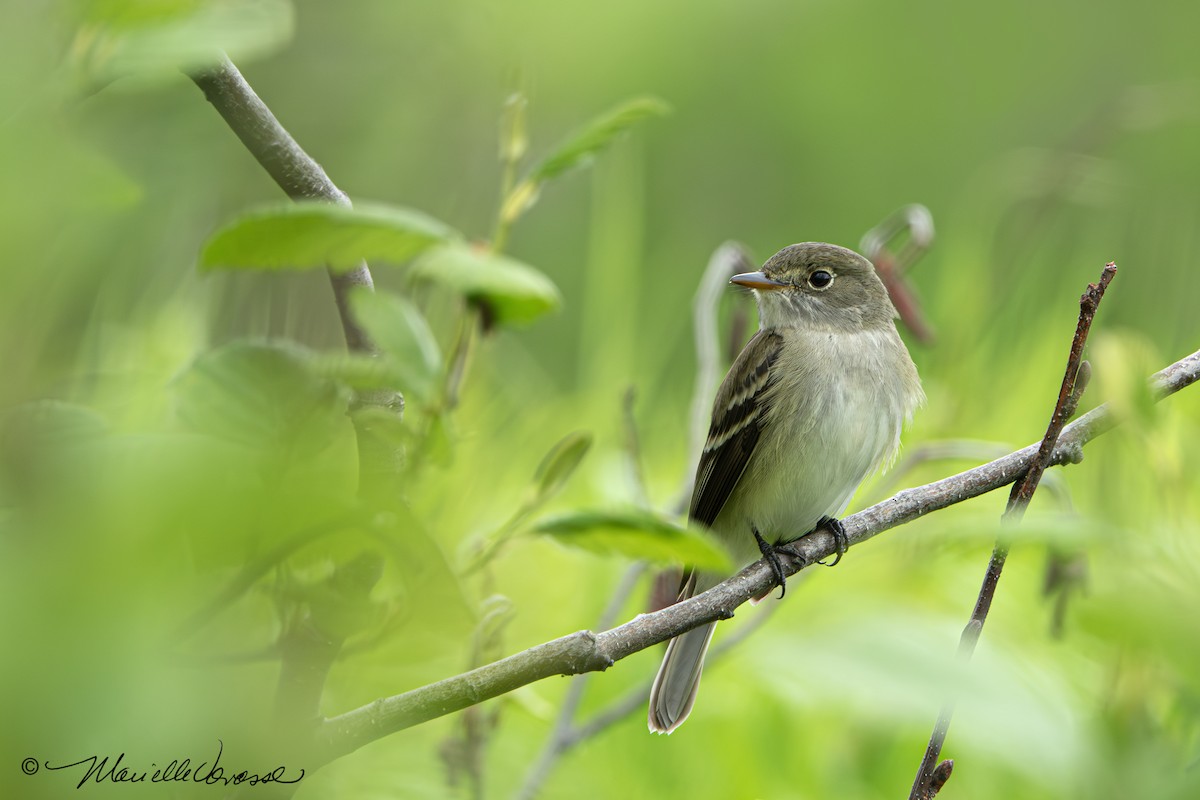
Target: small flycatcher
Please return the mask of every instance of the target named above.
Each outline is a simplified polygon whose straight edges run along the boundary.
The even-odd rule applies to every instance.
[[[770,560],[782,585],[783,575],[774,549],[826,524],[841,541],[845,537],[836,521],[863,480],[897,453],[902,426],[925,400],[916,369],[893,323],[897,313],[871,262],[851,250],[825,243],[800,243],[785,248],[768,260],[760,271],[733,276],[731,283],[752,289],[758,305],[760,328],[735,360],[717,393],[707,441],[697,468],[689,516],[710,529],[728,549],[736,563],[748,563],[762,556]],[[669,734],[687,718],[695,701],[705,654],[715,628],[715,621],[672,639],[650,692],[649,729]],[[678,597],[681,601],[716,585],[725,576],[688,571]]]

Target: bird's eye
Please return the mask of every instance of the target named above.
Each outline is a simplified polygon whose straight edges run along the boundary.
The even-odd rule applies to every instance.
[[[833,282],[834,276],[829,272],[825,270],[816,270],[808,277],[808,282],[811,287],[815,289],[823,289],[827,287]]]

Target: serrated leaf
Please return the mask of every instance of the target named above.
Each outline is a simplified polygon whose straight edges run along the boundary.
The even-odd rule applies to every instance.
[[[543,459],[535,471],[534,478],[534,503],[540,504],[557,494],[579,465],[592,444],[592,435],[587,432],[573,432],[555,444]]]
[[[382,350],[390,367],[395,370],[398,378],[398,388],[413,395],[419,400],[428,401],[436,388],[442,365],[442,357],[434,335],[419,309],[407,299],[395,294],[358,288],[350,293],[350,303],[355,319],[367,329],[376,345]]]
[[[307,269],[328,267],[338,270],[352,269],[363,260],[405,263],[430,247],[457,238],[456,231],[443,223],[416,210],[376,204],[361,204],[352,208],[318,201],[305,201],[268,206],[247,212],[215,233],[206,243],[199,258],[202,269]]]
[[[430,250],[411,267],[410,275],[415,280],[439,284],[461,294],[469,299],[485,303],[490,309],[496,322],[503,324],[517,324],[529,322],[561,305],[561,296],[556,286],[540,271],[515,259],[462,245],[446,245]]]
[[[292,4],[286,0],[103,0],[80,5],[80,27],[69,53],[70,60],[84,71],[88,80],[101,84],[126,76],[164,76],[193,71],[218,64],[226,52],[236,59],[267,54],[291,39],[294,25]]]
[[[665,115],[670,109],[663,101],[653,97],[640,97],[627,102],[590,122],[560,145],[532,171],[530,177],[536,183],[544,182],[586,164],[621,134],[637,123],[647,118]]]
[[[242,341],[232,343],[202,355],[175,381],[176,413],[185,428],[269,453],[303,456],[321,452],[347,424],[348,394],[339,385],[317,374],[310,365],[308,353],[296,347]]]
[[[647,511],[632,509],[612,511],[584,511],[570,513],[545,520],[533,528],[534,533],[551,537],[564,544],[604,555],[617,555],[664,564],[688,564],[701,569],[721,570],[730,568],[728,555],[704,535]]]

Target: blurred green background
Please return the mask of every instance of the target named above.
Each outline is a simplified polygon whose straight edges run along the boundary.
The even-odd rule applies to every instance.
[[[687,411],[695,369],[691,301],[708,257],[725,239],[741,240],[760,261],[790,242],[821,239],[849,246],[894,208],[920,201],[934,213],[938,240],[909,276],[938,341],[912,348],[930,400],[906,436],[906,453],[940,441],[976,440],[963,460],[926,462],[897,480],[923,484],[1039,438],[1052,408],[1083,288],[1110,259],[1121,269],[1093,327],[1088,407],[1109,398],[1127,419],[1034,499],[974,662],[962,671],[952,658],[996,534],[1004,496],[991,495],[894,530],[797,582],[768,624],[707,670],[695,715],[671,738],[647,734],[643,707],[564,754],[538,797],[905,797],[934,718],[948,691],[960,699],[945,752],[957,765],[943,798],[1190,797],[1200,796],[1200,390],[1149,406],[1142,377],[1200,347],[1200,59],[1194,47],[1200,8],[1190,3],[1018,2],[966,9],[958,3],[814,2],[680,3],[117,2],[6,5],[0,40],[0,406],[8,411],[0,486],[0,576],[4,727],[0,779],[6,796],[58,797],[73,793],[79,771],[19,773],[23,757],[66,764],[97,752],[140,762],[211,757],[222,737],[232,767],[266,737],[279,668],[271,642],[339,564],[379,550],[384,572],[328,681],[320,712],[330,716],[466,669],[488,610],[510,610],[488,653],[504,655],[594,624],[628,564],[522,534],[482,574],[454,577],[468,546],[513,515],[542,456],[570,431],[590,431],[595,444],[550,511],[627,506],[637,499],[625,452],[620,398],[632,386],[649,502],[669,510],[688,472]],[[190,618],[270,546],[346,507],[355,485],[354,439],[334,400],[322,448],[251,462],[212,430],[229,420],[188,387],[201,353],[250,336],[335,351],[342,335],[322,271],[199,273],[196,256],[214,229],[281,194],[184,74],[192,43],[221,42],[280,120],[350,196],[418,208],[481,240],[490,237],[499,199],[498,122],[506,96],[524,92],[534,159],[586,121],[632,96],[657,95],[674,111],[640,124],[587,169],[556,180],[512,231],[506,252],[546,272],[564,297],[558,313],[484,337],[437,452],[407,476],[405,534],[389,549],[363,533],[324,538],[276,564],[212,618]],[[549,734],[570,681],[551,678],[484,706],[482,745],[466,742],[462,717],[446,717],[384,739],[305,778],[299,797],[424,797],[517,795]],[[584,722],[651,679],[662,652],[655,648],[592,678],[578,716]],[[439,293],[417,294],[444,353],[451,350],[462,306]],[[1050,555],[1080,579],[1054,636],[1055,599],[1041,591]],[[104,30],[150,42],[124,63],[106,61]],[[167,796],[163,786],[88,786],[92,796]],[[377,285],[408,294],[403,265],[374,264]],[[449,766],[464,747],[480,756],[474,778]],[[644,577],[620,618],[644,611],[649,579]],[[717,641],[765,610],[758,607],[721,626]],[[405,423],[418,430],[433,417],[414,403]],[[868,484],[855,508],[882,496]]]

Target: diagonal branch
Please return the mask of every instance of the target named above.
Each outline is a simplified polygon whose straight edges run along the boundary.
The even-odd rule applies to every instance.
[[[1067,419],[1073,414],[1083,387],[1090,373],[1083,366],[1082,354],[1094,317],[1108,285],[1116,273],[1116,266],[1111,262],[1105,266],[1098,284],[1090,284],[1080,300],[1080,311],[1057,401],[1049,424],[1035,456],[1021,480],[1014,484],[1003,517],[1004,523],[1015,524],[1020,521],[1050,461]],[[956,704],[951,699],[941,709],[910,792],[910,800],[932,800],[949,778],[953,768],[953,761],[938,763]],[[972,656],[987,618],[1010,548],[1010,537],[1002,532],[995,545],[971,617],[960,638],[959,658],[965,661]]]
[[[224,54],[217,64],[189,76],[259,163],[292,200],[315,199],[346,206],[352,205],[348,196],[333,183],[319,164],[302,149]],[[310,626],[297,626],[283,639],[277,700],[280,728],[302,731],[319,723],[316,713],[328,673],[341,651],[343,640]],[[382,498],[394,495],[402,464],[402,453],[379,431],[380,420],[365,412],[352,414],[358,448],[360,492]],[[357,287],[373,288],[373,279],[365,261],[345,272],[327,270],[348,350],[373,355],[378,351],[366,332],[354,318],[349,303],[350,292]],[[355,404],[361,409],[401,417],[404,407],[404,395],[389,388],[358,392]],[[367,593],[375,581],[368,575],[363,584]],[[354,561],[344,566],[350,575],[357,570]],[[280,788],[280,796],[291,796],[290,788]]]
[[[489,665],[399,695],[383,698],[324,722],[318,734],[316,758],[323,764],[390,734],[486,700],[547,677],[607,669],[618,660],[711,621],[733,617],[735,609],[753,597],[765,594],[775,585],[770,566],[760,560],[707,592],[652,614],[641,615],[619,627],[599,634],[583,630],[548,642]],[[1029,471],[1040,445],[1034,444],[989,463],[921,487],[905,490],[886,500],[842,520],[849,545],[857,545],[883,532],[925,515],[1012,483]],[[1105,404],[1065,426],[1046,466],[1081,462],[1083,446],[1119,423]],[[1151,377],[1157,399],[1164,397],[1200,380],[1200,350]],[[823,530],[799,539],[795,548],[803,560],[781,557],[786,576],[833,554],[835,546],[833,535]]]
[[[294,200],[316,199],[346,206],[352,205],[349,197],[334,184],[320,165],[305,152],[253,90],[237,68],[226,56],[218,65],[190,76],[249,151],[286,194]],[[367,333],[354,321],[347,302],[349,291],[356,286],[374,287],[368,265],[362,263],[353,269],[343,272],[328,271],[348,347],[353,351],[375,352]]]
[[[320,165],[305,152],[259,97],[231,61],[223,55],[218,65],[197,72],[190,77],[258,162],[293,200],[316,199],[347,206],[351,205],[350,198],[334,184]],[[365,492],[386,495],[395,491],[394,479],[401,469],[400,454],[372,429],[372,422],[368,416],[356,416],[354,420],[359,447],[360,481]],[[349,295],[355,287],[374,288],[368,265],[364,262],[347,271],[327,270],[348,349],[372,355],[378,352],[365,329],[355,320],[349,305]],[[378,407],[399,417],[404,411],[404,395],[391,389],[376,389],[357,393],[357,406]]]

